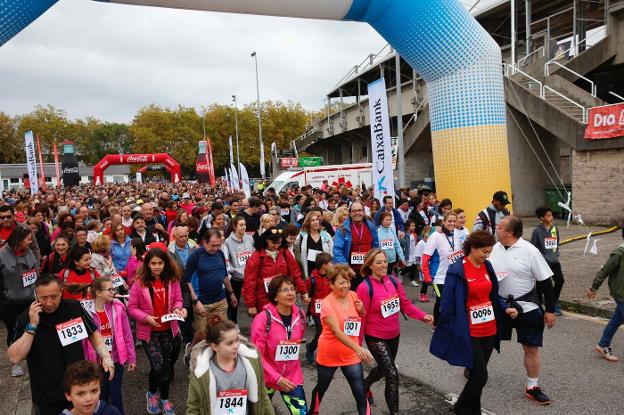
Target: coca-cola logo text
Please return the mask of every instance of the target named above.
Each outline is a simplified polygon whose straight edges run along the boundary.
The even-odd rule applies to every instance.
[[[63,174],[78,174],[79,172],[79,168],[77,167],[64,167],[63,170]]]
[[[144,155],[145,156],[128,156],[126,160],[127,163],[144,163],[148,162],[148,156]]]
[[[197,164],[196,167],[196,171],[199,172],[208,172],[209,170],[209,165],[204,163],[202,164]]]

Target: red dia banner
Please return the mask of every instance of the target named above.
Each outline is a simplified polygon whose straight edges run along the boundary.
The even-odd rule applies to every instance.
[[[607,106],[595,107],[590,110],[588,122],[585,133],[585,138],[591,140],[620,137],[624,137],[624,104],[617,104]]]
[[[212,151],[212,146],[211,141],[212,140],[208,139],[206,144],[206,152],[208,164],[209,181],[211,186],[215,186],[216,182],[213,160]]]
[[[54,156],[55,168],[57,180],[57,188],[60,188],[62,183],[61,178],[60,172],[59,161],[58,152],[56,143],[54,143],[53,148]]]

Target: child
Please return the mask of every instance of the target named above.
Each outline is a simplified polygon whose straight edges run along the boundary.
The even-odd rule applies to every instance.
[[[131,255],[126,266],[126,281],[128,286],[131,287],[134,281],[135,276],[138,268],[143,262],[143,257],[146,252],[146,248],[145,244],[141,238],[133,238],[131,241]]]
[[[115,291],[109,278],[98,278],[92,283],[91,290],[95,298],[92,308],[87,309],[98,327],[98,331],[104,339],[105,344],[115,363],[115,373],[113,381],[103,378],[101,388],[101,399],[106,402],[110,401],[117,409],[123,415],[122,379],[124,370],[124,365],[128,362],[128,372],[133,371],[136,367],[136,356],[134,342],[126,309],[122,303],[114,298]],[[84,340],[83,345],[86,357],[89,361],[96,362],[97,356],[89,341]]]
[[[311,300],[309,306],[309,316],[313,318],[315,329],[315,335],[312,341],[306,345],[306,357],[309,363],[314,363],[315,359],[314,355],[318,345],[318,340],[322,332],[322,326],[320,316],[320,312],[323,299],[332,291],[326,276],[332,262],[332,257],[330,253],[321,252],[316,257],[315,264],[315,268],[306,282],[308,292]]]
[[[388,260],[388,267],[387,274],[389,275],[393,274],[396,263],[400,260],[403,265],[405,265],[405,258],[398,239],[395,226],[392,223],[393,217],[392,213],[383,211],[379,217],[380,225],[377,230],[380,247],[386,255]]]
[[[425,247],[427,241],[432,229],[431,225],[426,225],[423,229],[422,235],[423,237],[416,246],[415,257],[415,265],[419,275],[419,279],[421,282],[421,287],[419,301],[422,302],[429,302],[429,299],[427,295],[428,284],[424,281],[424,277],[421,270],[421,265],[422,257]]]
[[[235,409],[237,413],[253,415],[274,415],[274,410],[269,399],[265,385],[263,365],[257,349],[252,345],[244,343],[239,335],[237,326],[229,321],[220,321],[212,325],[206,325],[204,332],[198,332],[196,336],[196,343],[192,349],[190,368],[191,373],[188,392],[187,413],[207,415],[215,415],[215,408],[223,408],[227,406]]]
[[[91,362],[85,361],[79,361],[72,364],[66,369],[63,380],[63,386],[65,397],[72,405],[72,409],[65,409],[61,415],[120,415],[119,411],[113,406],[109,405],[105,402],[100,400],[100,385],[101,373],[100,368]]]
[[[416,223],[412,220],[407,220],[405,237],[401,241],[402,246],[404,251],[404,255],[406,259],[407,265],[403,273],[403,275],[407,274],[410,280],[410,285],[414,287],[418,287],[418,283],[416,281],[417,272],[416,255],[416,249],[418,242],[418,236],[416,232]]]

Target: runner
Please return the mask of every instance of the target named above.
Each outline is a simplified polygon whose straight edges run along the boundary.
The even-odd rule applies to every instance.
[[[502,218],[510,215],[509,210],[505,207],[511,203],[506,192],[502,191],[496,191],[493,196],[491,204],[480,212],[477,216],[473,225],[472,231],[474,232],[478,230],[485,230],[496,236],[497,234],[496,229]]]
[[[173,228],[173,241],[169,244],[168,249],[169,253],[181,270],[181,274],[183,273],[187,262],[191,254],[196,248],[195,244],[189,243],[189,234],[186,226],[181,225]],[[180,279],[180,285],[184,306],[187,310],[187,318],[180,325],[182,335],[185,346],[185,352],[187,352],[189,346],[193,340],[193,326],[194,316],[190,291],[189,287],[185,280]]]
[[[394,226],[392,226],[392,214],[384,211],[377,216],[380,222],[380,224],[377,229],[377,234],[381,249],[384,251],[388,260],[388,274],[395,274],[395,267],[398,263],[400,268],[406,265],[405,256]]]
[[[238,306],[240,302],[246,265],[251,256],[254,251],[254,242],[252,237],[246,234],[246,220],[241,216],[237,216],[230,221],[229,234],[222,247],[225,257],[227,265],[227,271],[230,278],[230,283],[237,301],[236,306],[228,301],[228,319],[237,324]]]
[[[263,312],[258,313],[252,322],[251,331],[251,340],[257,347],[263,363],[265,382],[270,400],[278,390],[291,415],[307,414],[307,406],[303,384],[303,373],[299,357],[299,352],[305,333],[306,323],[305,314],[295,305],[296,295],[296,290],[291,279],[284,275],[274,277],[269,284],[268,298],[269,302],[265,307]]]
[[[457,208],[452,211],[456,214],[457,219],[456,220],[456,225],[454,231],[455,242],[459,250],[461,250],[466,239],[470,234],[469,230],[465,227],[466,221],[466,216],[465,211],[461,208]]]
[[[315,268],[316,256],[323,252],[332,254],[333,248],[333,240],[329,234],[321,228],[321,215],[315,211],[311,211],[306,216],[302,225],[301,231],[295,243],[294,249],[296,258],[302,270],[303,278],[307,280]]]
[[[59,273],[64,288],[63,295],[63,299],[86,300],[93,298],[90,292],[90,285],[100,275],[91,266],[91,253],[86,247],[74,247],[70,253],[67,262],[67,267]]]
[[[54,251],[47,257],[43,259],[42,263],[41,273],[51,273],[56,275],[63,269],[68,257],[70,242],[70,240],[66,234],[59,234],[53,244]]]
[[[108,236],[103,235],[98,237],[93,241],[91,249],[92,252],[91,257],[91,268],[95,270],[100,277],[111,278],[118,274],[114,266],[112,258],[110,254],[111,248],[111,241]]]
[[[323,299],[330,294],[332,290],[327,279],[327,274],[331,265],[332,259],[332,255],[321,251],[316,257],[314,270],[306,281],[307,288],[311,299],[308,309],[311,317],[314,323],[315,333],[313,340],[307,343],[306,348],[306,359],[312,365],[315,361],[315,353],[318,346],[318,341],[322,332],[322,324],[320,315]]]

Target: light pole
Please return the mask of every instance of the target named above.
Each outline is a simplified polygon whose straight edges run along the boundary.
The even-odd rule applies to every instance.
[[[237,102],[236,95],[232,95],[233,100],[234,104],[235,114],[235,126],[236,142],[237,164],[236,169],[240,178],[240,166],[239,145],[239,134],[237,116]]]
[[[257,111],[259,134],[260,156],[260,173],[263,180],[266,176],[265,171],[265,163],[263,141],[262,132],[261,109],[261,104],[259,90],[259,83],[258,66],[257,55],[255,51],[251,53],[251,56],[255,61],[256,76],[257,90]]]

